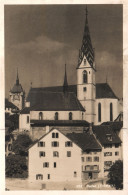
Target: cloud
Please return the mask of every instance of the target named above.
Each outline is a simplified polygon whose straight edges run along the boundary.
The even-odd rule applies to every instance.
[[[117,55],[113,55],[112,51],[111,53],[106,51],[100,51],[96,53],[96,62],[98,65],[98,69],[107,70],[112,68],[115,69],[115,68],[117,69],[121,69],[123,65],[122,64],[121,57]]]
[[[12,46],[11,48],[13,49],[20,50],[37,53],[38,54],[42,54],[43,52],[43,54],[48,52],[50,52],[48,53],[53,52],[51,53],[59,51],[69,46],[65,44],[66,43],[56,41],[49,38],[43,35],[40,36],[31,41],[24,43],[20,43]]]

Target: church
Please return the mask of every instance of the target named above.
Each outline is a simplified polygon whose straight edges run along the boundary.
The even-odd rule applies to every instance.
[[[122,149],[123,137],[123,116],[120,101],[108,83],[96,83],[96,78],[95,54],[89,30],[88,16],[88,12],[86,7],[86,14],[84,30],[81,47],[79,54],[77,66],[75,67],[77,76],[77,80],[76,85],[69,85],[68,80],[68,73],[65,65],[64,79],[61,86],[37,87],[32,87],[32,85],[26,98],[25,93],[19,79],[18,70],[17,73],[16,82],[9,93],[10,102],[16,107],[19,113],[19,127],[13,135],[16,133],[16,136],[20,134],[27,134],[32,138],[34,142],[28,149],[28,169],[30,184],[33,186],[39,186],[38,191],[42,185],[47,185],[46,189],[52,189],[51,186],[57,187],[56,182],[62,182],[64,186],[61,190],[66,186],[74,186],[68,189],[76,189],[78,185],[80,186],[84,186],[86,181],[99,179],[107,177],[110,167],[117,161],[123,159]]]
[[[95,60],[95,53],[92,44],[89,30],[88,17],[88,12],[86,7],[86,16],[84,30],[81,47],[79,51],[78,63],[76,68],[77,80],[77,85],[69,85],[67,75],[66,68],[66,64],[65,67],[64,81],[62,86],[47,87],[35,88],[31,87],[25,101],[25,94],[19,81],[18,74],[17,75],[16,83],[10,92],[10,101],[17,106],[20,110],[20,118],[19,131],[28,131],[32,130],[32,134],[37,131],[39,134],[37,137],[41,136],[43,131],[50,127],[53,128],[53,127],[61,129],[65,133],[70,130],[75,131],[82,132],[88,128],[90,124],[99,125],[103,123],[103,122],[114,121],[117,119],[120,113],[120,105],[119,98],[115,94],[107,82],[105,83],[96,83],[95,78],[96,73]]]

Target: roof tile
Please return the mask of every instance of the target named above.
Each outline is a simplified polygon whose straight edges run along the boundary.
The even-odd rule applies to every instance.
[[[93,131],[96,136],[96,137],[100,142],[102,145],[107,144],[116,144],[116,143],[120,144],[121,142],[120,138],[118,136],[114,131],[112,127],[113,126],[107,125],[101,125],[97,126],[93,126]],[[109,133],[112,137],[112,141],[108,140],[107,136]]]
[[[68,138],[78,145],[79,145],[79,146],[83,151],[92,150],[101,150],[101,146],[100,145],[97,141],[93,134],[87,133],[70,133],[66,135]]]
[[[39,90],[33,90],[31,89],[28,96],[27,101],[30,102],[31,108],[31,110],[40,111],[79,111],[77,110],[85,111],[85,110],[79,101],[76,96],[73,92],[69,92],[65,94],[66,93],[60,92],[52,92],[40,90],[40,87]]]

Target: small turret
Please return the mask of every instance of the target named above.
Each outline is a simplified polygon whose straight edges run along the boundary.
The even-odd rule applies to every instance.
[[[25,92],[22,87],[22,86],[19,81],[18,68],[17,71],[16,82],[12,88],[12,90],[11,88],[9,94],[10,98],[10,102],[11,102],[20,109],[18,110],[20,110],[24,107],[25,97]]]

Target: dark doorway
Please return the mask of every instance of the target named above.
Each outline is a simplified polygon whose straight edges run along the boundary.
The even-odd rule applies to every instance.
[[[89,172],[88,177],[89,175],[89,179],[92,179],[92,172]]]

